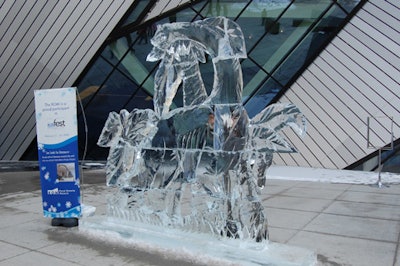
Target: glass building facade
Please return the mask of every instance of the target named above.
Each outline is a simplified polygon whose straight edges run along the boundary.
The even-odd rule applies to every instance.
[[[147,21],[142,24],[138,23],[148,12],[155,1],[136,1],[123,20],[108,38],[106,42],[76,83],[82,100],[88,128],[88,137],[86,158],[90,160],[105,160],[109,150],[98,147],[96,143],[109,112],[124,109],[131,110],[135,108],[153,108],[152,99],[155,73],[157,69],[157,62],[147,62],[146,58],[152,47],[150,40],[156,29],[157,25],[172,22],[191,22],[209,17],[224,16],[233,20],[240,25],[245,36],[248,57],[241,62],[244,82],[243,103],[251,117],[279,98],[301,72],[315,57],[344,24],[360,1],[304,0],[291,1],[287,0],[272,0],[235,1],[223,0],[193,1],[152,20]],[[208,62],[200,65],[203,80],[207,89],[212,89],[214,74],[212,63]],[[174,107],[182,106],[182,98],[178,95],[174,100]],[[80,127],[80,135],[84,135],[82,111],[79,117]],[[85,148],[84,143],[80,143],[82,155]]]
[[[110,111],[119,112],[122,108],[130,111],[135,108],[153,108],[153,96],[154,76],[158,66],[156,62],[149,62],[145,60],[152,47],[150,40],[158,25],[171,22],[190,22],[210,17],[223,16],[230,18],[240,25],[245,37],[248,58],[241,60],[244,86],[242,103],[251,117],[278,99],[346,23],[352,15],[366,1],[360,0],[246,0],[239,1],[221,0],[191,1],[144,23],[140,23],[157,1],[145,0],[136,0],[124,18],[114,30],[75,84],[83,103],[83,108],[79,112],[79,135],[84,136],[88,127],[87,139],[81,138],[80,154],[86,154],[86,160],[103,160],[107,158],[108,150],[97,146],[97,140]],[[202,76],[206,88],[211,90],[214,77],[213,64],[209,61],[204,64],[200,64]],[[182,98],[179,94],[174,100],[173,106],[178,107],[182,106]],[[359,168],[361,163],[351,167]]]

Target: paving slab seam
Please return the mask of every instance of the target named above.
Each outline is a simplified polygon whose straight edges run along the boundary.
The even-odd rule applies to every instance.
[[[400,230],[399,232],[397,242],[395,254],[394,259],[393,266],[398,265],[400,265],[400,256],[399,252],[400,248]]]
[[[35,250],[32,252],[35,252],[43,255],[50,256],[63,261],[70,263],[74,265],[84,265],[75,261],[70,260],[63,257],[58,256],[51,253],[44,252],[40,250]]]
[[[266,185],[266,187],[264,191],[261,192],[262,196],[266,196],[266,198],[265,199],[277,196],[283,196],[285,195],[280,195],[284,192],[286,192],[293,188],[294,187],[288,187],[277,193],[275,193],[269,194],[268,191],[268,185]]]
[[[281,207],[279,206],[280,207],[268,206],[262,206],[269,209],[283,210],[292,211],[300,212],[311,213],[319,214],[322,212],[318,211],[306,210],[302,210],[290,208]]]
[[[321,212],[324,214],[339,216],[344,217],[361,218],[365,219],[369,219],[378,220],[395,222],[399,220],[394,218],[393,219],[387,218],[380,218],[368,216],[364,216],[351,214],[342,214],[331,212]]]
[[[289,244],[289,242],[293,237],[302,232],[302,230],[300,229],[290,229],[290,230],[294,232],[292,237],[289,238],[284,241],[279,241],[279,243],[285,244]],[[286,230],[288,229],[287,227],[273,226],[269,226],[269,228],[281,229]]]
[[[348,192],[359,193],[371,194],[380,195],[385,195],[400,196],[400,193],[397,193],[393,191],[387,192],[389,191],[382,191],[386,189],[387,188],[373,188],[376,191],[361,190],[353,189],[349,189]],[[356,185],[361,187],[363,185]],[[366,188],[371,186],[364,186]],[[371,188],[372,190],[372,186]]]
[[[14,258],[16,258],[20,256],[25,255],[32,252],[54,257],[67,261],[65,259],[61,258],[58,257],[53,254],[49,254],[45,252],[40,251],[40,250],[51,246],[56,245],[56,243],[52,244],[46,245],[37,249],[34,249],[24,246],[9,242],[8,241],[0,240],[0,242],[16,247],[20,248],[27,251],[22,252],[10,257],[4,259],[0,259],[0,262],[5,262]],[[70,262],[69,260],[68,262]]]
[[[400,205],[396,204],[388,204],[378,203],[362,201],[358,201],[348,200],[341,199],[339,200],[335,200],[338,202],[342,202],[355,203],[366,204],[370,204],[386,206],[396,207],[400,207]]]
[[[271,195],[274,196],[288,197],[292,198],[307,199],[324,200],[334,200],[337,198],[332,199],[315,196],[311,196],[305,195],[304,196],[298,195],[282,194],[283,192],[283,191],[278,194]]]
[[[303,212],[314,213],[315,215],[311,220],[303,226],[299,228],[295,229],[290,229],[295,231],[295,233],[285,241],[285,243],[289,243],[292,239],[300,233],[305,231],[304,228],[321,214],[320,212],[306,211]],[[276,228],[284,229],[288,229],[289,228],[274,226]],[[289,210],[294,210],[292,209],[286,209]],[[283,208],[279,208],[277,209],[281,209]],[[295,210],[293,211],[297,211],[299,210]]]
[[[30,248],[19,245],[2,240],[0,240],[0,242],[8,245],[20,248],[24,250],[26,250],[26,252],[23,252],[10,257],[4,259],[0,259],[0,262],[5,261],[9,259],[11,259],[18,256],[29,253],[29,252],[36,251],[32,249],[30,249]]]
[[[17,222],[16,223],[2,226],[1,225],[0,230],[6,230],[8,228],[12,228],[16,226],[16,225],[18,226],[22,225],[31,224],[33,222],[38,221],[42,221],[40,220],[35,220],[31,221]],[[37,214],[35,213],[30,213],[35,215]],[[20,211],[19,208],[18,211]],[[27,212],[22,212],[25,213]]]
[[[304,232],[318,234],[324,235],[331,236],[341,237],[351,239],[357,239],[361,240],[378,242],[390,244],[394,244],[398,245],[398,241],[383,240],[382,238],[381,240],[370,238],[362,237],[350,236],[343,234],[338,234],[323,232],[311,230],[303,230],[303,229],[300,231]]]
[[[287,241],[288,242],[290,241],[301,232],[306,232],[305,228],[311,223],[319,216],[330,206],[340,197],[345,193],[346,193],[349,188],[347,188],[343,189],[343,192],[338,195],[333,199],[331,199],[331,202],[320,211],[319,212],[315,212],[316,214],[314,217],[300,228],[299,228],[297,232],[292,235]]]

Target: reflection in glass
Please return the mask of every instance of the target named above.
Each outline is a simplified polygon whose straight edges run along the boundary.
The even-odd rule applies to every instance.
[[[270,78],[265,81],[264,82],[258,91],[256,95],[254,95],[246,102],[245,107],[248,112],[250,118],[251,117],[252,117],[261,111],[265,106],[269,105],[276,95],[282,90],[282,86],[277,82],[273,79]]]
[[[86,74],[80,83],[78,87],[79,94],[84,106],[88,103],[101,87],[104,82],[105,82],[107,77],[112,70],[112,66],[101,57],[99,57],[92,66]]]
[[[261,69],[250,57],[242,62],[243,76],[244,86],[243,93],[243,97],[242,101],[246,102],[251,95],[252,95],[255,90],[255,88],[258,88],[266,79],[269,75],[270,74],[266,73],[263,69]]]
[[[336,6],[332,6],[326,13],[322,19],[317,23],[309,34],[298,44],[285,61],[280,64],[278,69],[274,72],[273,77],[282,84],[287,84],[290,80],[303,66],[307,59],[312,58],[316,55],[317,51],[320,51],[321,46],[330,38],[344,19],[345,15],[341,9]]]
[[[153,1],[147,0],[135,0],[134,3],[136,6],[135,8],[122,24],[122,27],[130,24],[136,22],[137,19],[149,3]]]
[[[340,26],[340,23],[347,15],[361,1],[357,0],[340,0],[336,1],[328,0],[275,0],[231,1],[225,0],[199,1],[185,9],[146,22],[146,26],[136,25],[139,15],[151,1],[145,0],[133,2],[136,6],[123,24],[122,28],[129,23],[131,31],[119,39],[105,45],[100,55],[88,69],[85,75],[80,78],[77,86],[86,107],[86,114],[98,112],[98,109],[109,108],[117,109],[111,106],[114,98],[120,99],[122,105],[128,107],[141,107],[152,108],[152,100],[153,92],[151,88],[158,62],[147,62],[146,57],[152,48],[148,38],[147,45],[144,38],[140,41],[138,30],[144,27],[152,27],[173,21],[186,22],[199,20],[220,14],[230,18],[237,22],[243,30],[249,58],[242,61],[244,87],[243,96],[243,101],[249,113],[254,114],[270,103],[279,91],[290,86],[291,77],[304,67],[304,63],[313,58],[325,42],[327,35],[319,33],[319,28],[314,25],[323,26],[322,22],[317,22],[321,17],[326,21],[331,18],[341,18],[334,23],[328,22],[333,33]],[[207,93],[211,92],[213,85],[214,71],[211,59],[207,55],[205,64],[200,64],[201,74]],[[178,90],[173,106],[181,107],[183,103],[182,90]],[[96,115],[92,115],[90,119],[97,119],[92,124],[100,124],[104,123]],[[97,128],[92,128],[93,137],[97,138],[100,132]],[[335,6],[324,17],[323,14],[331,5]],[[268,75],[273,75],[276,81],[268,80]],[[268,23],[268,33],[265,26],[267,19],[274,24]],[[118,74],[110,74],[118,70]],[[103,102],[108,106],[102,107]],[[98,159],[105,159],[100,155]],[[109,77],[111,81],[105,81]]]
[[[362,1],[360,0],[339,0],[337,1],[340,6],[349,13]]]
[[[153,96],[148,94],[147,92],[142,89],[139,89],[136,94],[132,97],[131,96],[129,100],[126,105],[122,108],[129,110],[132,110],[136,108],[139,109],[153,109]]]

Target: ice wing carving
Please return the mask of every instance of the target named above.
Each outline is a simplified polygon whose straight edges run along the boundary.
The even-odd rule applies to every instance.
[[[157,131],[156,122],[156,117],[153,111],[147,109],[145,110],[135,109],[130,113],[126,110],[121,110],[119,114],[115,112],[110,113],[100,136],[97,144],[102,147],[111,147],[107,161],[106,172],[107,185],[115,185],[119,179],[128,178],[135,176],[142,170],[138,165],[142,164],[142,159],[140,155],[143,148],[150,147],[153,138]]]
[[[300,136],[304,136],[306,129],[306,120],[304,116],[295,105],[288,103],[279,103],[270,105],[254,117],[251,120],[249,128],[248,143],[247,148],[261,151],[284,152],[296,152],[296,149],[289,143],[288,143],[280,131],[285,127],[290,127]]]

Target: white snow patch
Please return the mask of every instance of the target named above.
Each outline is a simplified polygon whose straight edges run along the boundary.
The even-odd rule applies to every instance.
[[[132,222],[124,224],[123,221],[110,217],[96,218],[92,217],[87,219],[83,219],[79,228],[79,232],[87,236],[101,241],[133,248],[139,250],[159,254],[167,258],[173,258],[204,265],[274,265],[285,266],[316,265],[317,259],[315,253],[306,249],[277,243],[267,242],[258,243],[253,241],[247,241],[223,238],[219,239],[207,234],[192,233],[169,228],[165,228]]]
[[[267,179],[291,180],[296,181],[326,182],[331,183],[358,184],[376,184],[378,180],[378,173],[374,172],[347,170],[324,169],[320,168],[295,167],[287,166],[271,166],[268,170],[267,175]],[[400,174],[381,172],[381,182],[385,184],[400,184]]]

